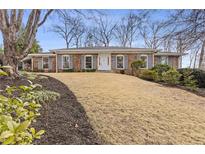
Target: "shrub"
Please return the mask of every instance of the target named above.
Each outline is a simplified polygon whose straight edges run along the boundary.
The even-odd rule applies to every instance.
[[[139,75],[140,78],[151,81],[155,81],[157,77],[157,72],[153,70],[143,70]]]
[[[2,70],[0,68],[0,77],[3,76],[8,76],[8,74]]]
[[[125,70],[120,70],[119,73],[121,74],[125,74]]]
[[[186,69],[179,69],[178,71],[181,75],[180,79],[180,83],[188,88],[192,90],[195,90],[197,87],[197,80],[194,79],[193,70],[188,68],[184,68]]]
[[[97,70],[95,69],[83,69],[82,72],[95,72]]]
[[[63,72],[74,72],[74,69],[64,69]]]
[[[36,131],[35,128],[31,127],[31,123],[35,121],[36,117],[40,115],[39,111],[41,107],[41,103],[45,101],[47,99],[42,99],[41,95],[40,97],[38,93],[38,92],[42,94],[41,89],[42,91],[42,86],[37,84],[33,84],[30,81],[31,85],[29,86],[23,86],[23,85],[18,87],[12,86],[14,87],[7,87],[4,91],[4,95],[0,95],[0,144],[31,144],[34,139],[40,139],[41,136],[44,132],[44,130]],[[45,94],[49,94],[49,100],[53,100],[56,99],[58,94],[56,93],[54,98],[53,95],[55,93],[52,93],[52,98],[50,92]]]
[[[179,81],[181,74],[177,71],[175,69],[171,69],[167,71],[162,73],[162,80],[166,83],[170,84],[171,85],[176,85],[180,82]]]
[[[3,70],[7,67],[5,66],[0,66],[0,78],[1,76],[5,77],[3,76],[8,76],[8,73]]]
[[[193,70],[192,74],[194,79],[197,81],[199,89],[200,88],[205,88],[205,71],[197,69],[193,69]]]
[[[184,69],[178,69],[178,71],[182,74],[181,81],[183,81],[185,77],[184,77],[183,73],[185,72],[183,71],[191,71],[191,75],[192,75],[194,80],[196,80],[197,84],[198,87],[201,88],[205,88],[205,71],[198,69],[182,68]]]
[[[135,76],[139,76],[140,72],[141,72],[140,69],[141,68],[145,65],[145,62],[141,60],[137,60],[137,61],[132,62],[131,66],[132,70],[132,74]]]
[[[131,66],[133,68],[131,69],[136,69],[137,70],[141,68],[145,65],[145,62],[141,60],[139,60],[132,62]]]
[[[152,69],[152,70],[157,72],[158,76],[157,77],[157,81],[162,81],[162,74],[165,72],[169,71],[171,68],[169,65],[163,64],[159,64],[155,65]]]

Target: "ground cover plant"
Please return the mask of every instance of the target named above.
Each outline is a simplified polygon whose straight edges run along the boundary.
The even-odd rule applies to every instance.
[[[55,101],[59,96],[59,94],[52,91],[44,90],[42,86],[38,84],[34,84],[30,81],[28,81],[28,85],[8,86],[0,92],[0,144],[32,144],[35,139],[40,139],[41,135],[46,131],[44,129],[36,130],[35,127],[32,127],[32,123],[36,122],[36,118],[40,115],[40,110],[42,107],[43,103],[47,103],[51,101]],[[4,78],[9,75],[5,73],[0,73]],[[4,84],[2,79],[1,84]]]

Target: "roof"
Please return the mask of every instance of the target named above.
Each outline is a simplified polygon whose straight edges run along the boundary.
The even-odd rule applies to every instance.
[[[43,53],[29,54],[24,58],[20,61],[24,61],[29,60],[34,56],[43,56],[41,57],[46,56],[54,56],[56,55],[48,52],[45,52]]]
[[[156,55],[154,56],[178,56],[187,55],[185,53],[171,52],[158,52],[154,54]]]
[[[155,49],[147,48],[138,48],[122,47],[115,46],[111,46],[109,47],[90,47],[74,48],[70,48],[54,49],[50,50],[50,52],[54,52],[63,54],[64,53],[92,53],[111,52],[114,53],[117,52],[115,53],[127,52],[125,53],[132,52],[130,53],[135,52],[153,52],[157,51]]]
[[[94,54],[107,52],[110,53],[155,53],[155,56],[181,56],[186,54],[183,54],[175,52],[164,52],[157,50],[149,48],[135,48],[125,47],[111,46],[109,47],[89,47],[75,48],[71,48],[53,49],[49,51],[51,52],[46,52],[34,54],[30,54],[21,61],[23,61],[31,59],[31,57],[36,56],[55,56],[56,52],[58,54],[80,54],[84,53],[89,54]]]

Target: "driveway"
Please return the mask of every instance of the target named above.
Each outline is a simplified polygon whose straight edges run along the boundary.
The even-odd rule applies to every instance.
[[[100,137],[109,144],[205,144],[205,98],[180,89],[167,87],[162,86],[158,84],[142,80],[135,77],[126,75],[109,73],[49,73],[48,75],[57,79],[66,84],[71,91],[72,91],[84,108],[91,124]]]

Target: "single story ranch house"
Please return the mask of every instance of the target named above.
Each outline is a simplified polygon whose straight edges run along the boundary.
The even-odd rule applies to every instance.
[[[152,68],[156,64],[167,64],[174,68],[179,68],[180,64],[180,59],[182,55],[180,53],[172,52],[161,52],[154,49],[144,48],[136,48],[114,47],[87,47],[85,48],[79,48],[59,49],[49,50],[51,52],[34,54],[30,54],[22,60],[23,68],[24,70],[38,72],[60,72],[73,71],[77,72],[84,71],[102,71],[119,72],[123,70],[127,74],[131,73],[131,63],[137,60],[141,60],[145,61],[144,69]]]

